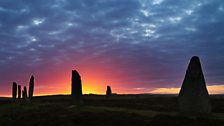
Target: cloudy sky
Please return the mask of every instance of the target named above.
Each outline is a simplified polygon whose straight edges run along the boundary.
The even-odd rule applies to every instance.
[[[195,55],[200,57],[207,84],[212,87],[212,85],[224,92],[224,55],[224,0],[126,0],[38,0],[0,0],[0,95],[10,95],[12,82],[15,81],[19,84],[26,86],[31,75],[35,76],[36,83],[35,94],[51,94],[70,93],[71,69],[77,69],[82,76],[84,93],[104,93],[107,85],[111,85],[113,91],[119,93],[157,93],[160,91],[176,90],[181,86],[187,66],[190,58]]]

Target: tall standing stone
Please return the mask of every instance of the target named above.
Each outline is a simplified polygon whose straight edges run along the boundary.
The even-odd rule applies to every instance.
[[[110,86],[107,86],[106,95],[107,96],[111,96],[112,92],[112,91]]]
[[[31,76],[29,84],[29,99],[31,100],[33,96],[34,86],[34,76]]]
[[[26,86],[24,86],[22,94],[23,99],[26,100],[27,98],[27,90]]]
[[[12,97],[15,101],[16,100],[17,94],[17,83],[15,82],[13,82],[12,89]]]
[[[21,99],[21,85],[18,85],[18,99]]]
[[[71,88],[72,86],[71,91],[71,93],[73,101],[74,104],[78,105],[78,106],[83,104],[82,95],[82,87],[81,78],[79,74],[76,70],[72,70],[72,83]]]
[[[180,112],[189,113],[207,113],[211,112],[211,106],[209,98],[209,95],[207,90],[205,81],[201,66],[200,62],[199,57],[195,56],[191,58],[191,59],[188,67],[186,73],[181,89],[178,97],[179,107]]]

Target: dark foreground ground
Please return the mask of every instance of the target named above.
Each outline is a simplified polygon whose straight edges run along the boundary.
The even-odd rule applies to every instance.
[[[185,115],[178,113],[177,104],[177,97],[170,95],[115,95],[110,97],[95,95],[84,95],[84,107],[77,107],[71,104],[70,96],[57,95],[59,96],[49,96],[35,97],[32,103],[20,104],[22,103],[13,103],[10,99],[4,98],[0,98],[0,126],[224,126],[224,97],[220,95],[211,96],[211,100],[213,109],[213,113],[206,115]]]

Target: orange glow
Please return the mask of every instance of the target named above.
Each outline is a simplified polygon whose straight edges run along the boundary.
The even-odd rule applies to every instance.
[[[208,86],[208,90],[210,94],[224,94],[224,85],[211,85],[213,86]]]
[[[157,94],[178,94],[180,90],[180,88],[156,88],[156,89],[151,91],[150,93]],[[207,86],[207,87],[209,94],[224,94],[224,85],[210,85],[212,86]]]
[[[157,94],[178,94],[180,89],[181,88],[156,88],[156,89],[150,92],[150,93]]]
[[[165,94],[178,94],[180,89],[181,88],[153,88],[147,87],[147,88],[137,83],[137,84],[132,80],[125,78],[125,76],[120,76],[115,69],[108,69],[111,68],[119,68],[122,66],[113,66],[107,67],[103,66],[99,66],[95,64],[93,65],[85,65],[80,64],[82,65],[74,65],[77,67],[68,66],[70,65],[65,65],[65,67],[51,71],[45,72],[47,71],[37,73],[33,73],[35,78],[35,82],[34,93],[35,96],[43,95],[66,94],[70,94],[71,92],[71,70],[75,69],[76,70],[80,73],[82,81],[82,84],[83,94],[105,94],[107,85],[110,85],[113,93],[122,94],[135,94],[142,93]],[[224,94],[224,85],[215,85],[211,86],[207,86],[208,90],[210,94]],[[22,84],[22,86],[28,86],[29,76],[32,73],[28,73],[26,76],[25,80],[19,79],[14,81],[18,82],[18,84]],[[1,91],[1,96],[10,96],[11,98],[11,85],[10,85],[7,91]],[[158,85],[160,85],[159,82]]]
[[[61,73],[56,73],[53,75],[48,75],[46,79],[46,75],[38,76],[35,79],[35,88],[34,93],[36,96],[43,95],[62,94],[70,94],[71,92],[71,69],[75,69],[73,68],[67,68],[69,69],[59,72]],[[107,84],[111,84],[112,86],[112,82],[107,81],[109,80],[112,80],[111,77],[113,76],[109,75],[113,73],[111,71],[107,73],[101,72],[102,71],[100,68],[96,67],[92,68],[91,71],[89,69],[87,70],[88,67],[86,67],[82,69],[78,68],[75,68],[79,73],[81,75],[82,85],[83,94],[105,94]],[[52,79],[48,79],[50,78],[54,78]],[[97,72],[97,73],[94,72],[98,71]]]

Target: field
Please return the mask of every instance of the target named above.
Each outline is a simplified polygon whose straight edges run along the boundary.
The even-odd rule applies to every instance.
[[[173,126],[224,126],[224,96],[218,95],[210,96],[212,104],[213,110],[212,114],[200,115],[185,115],[181,113],[178,113],[177,96],[173,95],[154,95],[142,94],[140,95],[115,95],[108,97],[101,95],[84,95],[84,104],[82,107],[78,107],[71,104],[71,100],[70,96],[66,95],[44,96],[34,97],[32,103],[14,103],[11,99],[7,98],[0,98],[0,126],[92,126],[90,125],[97,126],[166,126],[164,125]]]

